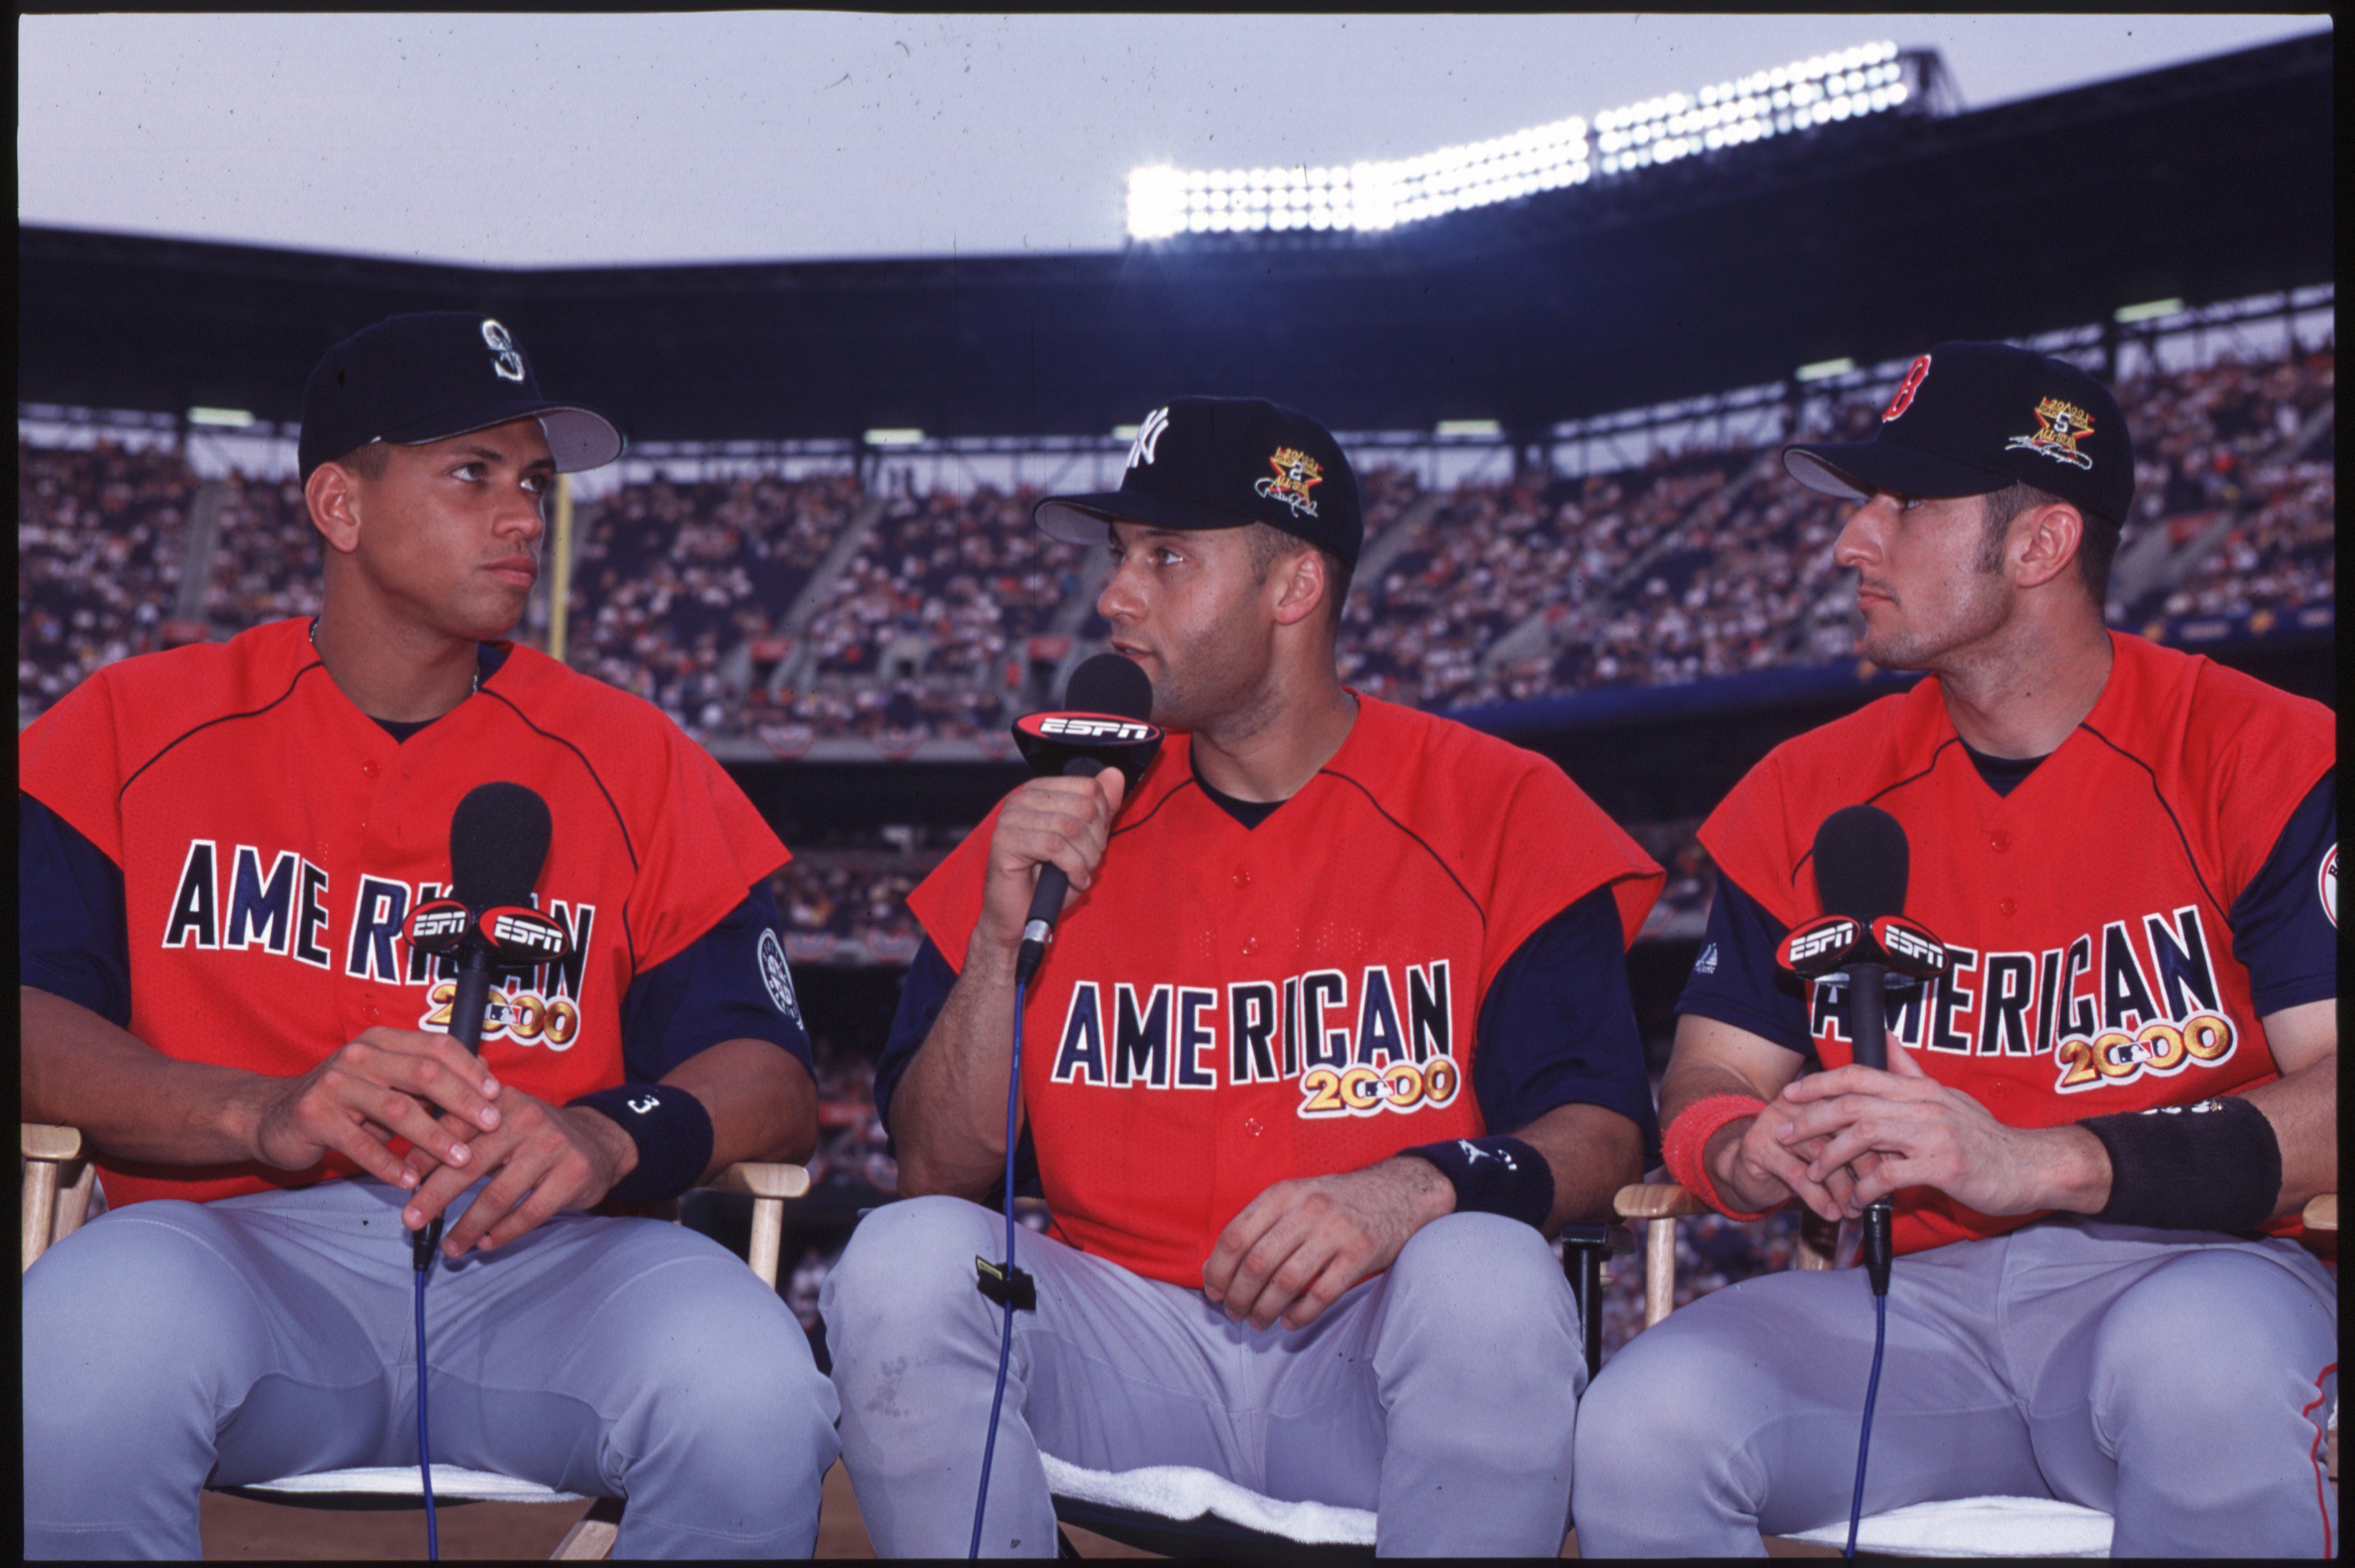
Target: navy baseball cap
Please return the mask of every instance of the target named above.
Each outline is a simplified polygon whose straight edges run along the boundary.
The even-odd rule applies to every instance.
[[[362,330],[328,349],[305,384],[298,452],[300,473],[305,482],[316,468],[375,440],[399,444],[423,444],[527,417],[538,418],[559,472],[595,468],[621,455],[623,439],[610,420],[590,410],[542,397],[530,363],[511,331],[493,318],[464,311],[398,315]]]
[[[2135,491],[2135,465],[2126,420],[2115,399],[2098,380],[2066,361],[2007,344],[1960,342],[1942,343],[1913,362],[1869,443],[1789,444],[1781,453],[1786,473],[1812,490],[1860,502],[1874,489],[1922,499],[1985,495],[2022,481],[2116,525],[2125,522]]]
[[[1293,411],[1261,400],[1187,396],[1156,410],[1139,426],[1117,492],[1044,497],[1035,506],[1033,517],[1043,532],[1069,543],[1103,544],[1114,519],[1179,530],[1231,528],[1259,521],[1300,538],[1354,567],[1363,545],[1363,525],[1355,475],[1337,442],[1320,424]]]

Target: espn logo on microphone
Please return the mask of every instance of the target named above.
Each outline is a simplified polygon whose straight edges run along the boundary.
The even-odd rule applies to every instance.
[[[1804,973],[1838,963],[1849,956],[1862,933],[1858,921],[1847,916],[1828,916],[1803,926],[1790,934],[1778,956],[1782,966]]]
[[[1042,717],[1038,723],[1039,733],[1082,740],[1144,741],[1153,738],[1157,732],[1152,724],[1127,720],[1081,715],[1056,714]]]
[[[1922,926],[1899,916],[1883,916],[1873,923],[1873,937],[1893,969],[1922,978],[1933,978],[1945,974],[1950,957],[1945,944]]]
[[[559,958],[566,955],[570,943],[565,928],[549,917],[527,908],[511,906],[494,909],[484,913],[480,928],[485,939],[502,958],[511,963],[528,963]]]

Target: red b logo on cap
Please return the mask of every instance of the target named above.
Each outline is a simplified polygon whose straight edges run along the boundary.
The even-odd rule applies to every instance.
[[[1930,369],[1931,357],[1925,354],[1915,360],[1898,387],[1891,402],[1881,417],[1883,422],[1893,421],[1905,412]]]

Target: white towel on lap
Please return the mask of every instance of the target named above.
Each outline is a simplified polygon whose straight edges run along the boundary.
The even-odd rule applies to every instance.
[[[290,1477],[252,1486],[252,1490],[298,1495],[370,1494],[387,1496],[421,1497],[422,1486],[417,1467],[364,1467]],[[435,1496],[438,1500],[549,1501],[580,1500],[578,1495],[558,1492],[535,1483],[501,1475],[436,1463],[432,1467]]]
[[[1050,1490],[1057,1495],[1182,1521],[1213,1516],[1234,1524],[1302,1543],[1372,1546],[1376,1538],[1376,1515],[1370,1511],[1306,1501],[1279,1501],[1263,1497],[1209,1471],[1185,1467],[1151,1467],[1114,1473],[1092,1470],[1041,1454]]]
[[[2105,1557],[2109,1554],[2114,1520],[2096,1509],[2053,1499],[2010,1497],[1985,1497],[1916,1504],[1863,1519],[1859,1527],[1858,1550],[1889,1554],[1960,1557]],[[1838,1547],[1847,1544],[1847,1520],[1793,1535],[1790,1539]]]

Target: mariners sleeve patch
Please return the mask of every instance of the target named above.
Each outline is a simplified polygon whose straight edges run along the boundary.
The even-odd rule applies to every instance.
[[[799,1026],[802,1021],[789,969],[781,940],[773,929],[762,931],[758,945],[757,955],[761,976],[770,997],[781,1014]]]

